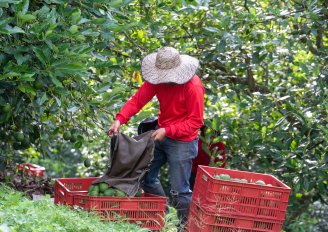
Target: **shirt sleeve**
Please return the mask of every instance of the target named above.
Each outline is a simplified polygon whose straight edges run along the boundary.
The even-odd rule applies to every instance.
[[[116,120],[119,120],[121,124],[124,124],[128,122],[130,118],[140,111],[144,105],[148,103],[155,95],[155,89],[153,85],[147,82],[144,82],[142,86],[139,89],[124,105],[120,111],[116,116]]]
[[[193,88],[189,89],[186,95],[187,116],[185,121],[166,127],[165,126],[166,135],[168,136],[181,137],[192,134],[196,131],[203,125],[204,107],[204,87],[202,86],[198,86],[198,85]]]

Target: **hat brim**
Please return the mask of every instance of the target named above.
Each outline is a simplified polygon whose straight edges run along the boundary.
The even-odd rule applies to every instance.
[[[153,53],[146,56],[143,60],[141,69],[143,78],[147,81],[153,84],[168,83],[184,84],[190,80],[194,75],[199,66],[199,62],[197,59],[187,55],[180,55],[181,59],[180,65],[174,68],[170,69],[160,69],[155,66],[157,53]]]

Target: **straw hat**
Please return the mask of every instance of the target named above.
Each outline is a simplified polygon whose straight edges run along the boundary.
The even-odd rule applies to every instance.
[[[153,84],[167,83],[171,82],[172,83],[183,84],[189,81],[194,75],[199,65],[199,61],[196,59],[187,55],[180,55],[178,51],[171,47],[164,47],[159,49],[157,53],[153,53],[146,56],[143,60],[141,69],[143,78],[147,81]]]

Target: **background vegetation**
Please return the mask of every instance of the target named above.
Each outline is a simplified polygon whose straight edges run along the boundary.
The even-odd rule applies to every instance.
[[[328,149],[327,145],[328,125],[328,105],[327,32],[328,2],[323,0],[290,0],[278,1],[268,0],[200,1],[177,1],[88,0],[1,0],[0,5],[0,162],[2,170],[14,162],[32,161],[45,166],[52,177],[101,175],[106,168],[110,141],[104,134],[123,102],[141,85],[140,64],[141,58],[165,45],[175,47],[183,53],[197,57],[201,62],[199,73],[206,89],[206,118],[211,127],[220,129],[222,133],[220,138],[226,145],[228,157],[228,168],[273,174],[292,188],[285,224],[285,231],[309,231],[327,229],[327,221],[318,208],[326,207],[328,199]],[[148,105],[123,128],[124,133],[136,135],[136,126],[143,118],[157,114],[156,101]],[[82,165],[85,159],[91,160],[91,167],[87,168]]]

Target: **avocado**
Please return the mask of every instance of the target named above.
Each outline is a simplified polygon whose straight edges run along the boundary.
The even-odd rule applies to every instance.
[[[262,185],[266,185],[264,181],[263,180],[259,180],[255,182],[255,184]]]
[[[115,189],[109,188],[104,191],[104,196],[115,196],[116,194],[116,193]]]
[[[106,191],[109,187],[109,185],[107,183],[103,182],[102,182],[100,183],[99,184],[99,191],[101,192],[105,192],[105,189]]]
[[[93,191],[94,187],[93,185],[90,185],[88,189],[88,194],[91,195],[89,194]]]
[[[137,193],[136,192],[135,197],[141,197],[142,195],[142,190],[140,188]]]
[[[229,175],[227,174],[222,174],[220,175],[222,180],[226,180],[229,181],[231,179]]]
[[[123,191],[117,190],[116,189],[116,194],[114,194],[118,197],[125,197],[126,195]]]
[[[93,191],[91,191],[89,195],[92,196],[98,196],[99,194],[99,192]]]
[[[97,193],[98,195],[99,193],[99,185],[94,185],[93,190],[92,191]]]

